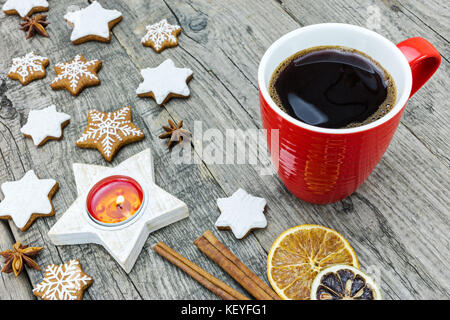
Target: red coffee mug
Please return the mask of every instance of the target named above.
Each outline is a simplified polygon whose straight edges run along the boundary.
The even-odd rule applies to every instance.
[[[276,41],[266,52],[261,60],[258,72],[258,80],[263,128],[267,129],[267,140],[274,164],[283,183],[295,196],[307,202],[319,204],[334,203],[352,194],[368,177],[378,163],[385,152],[398,125],[408,99],[430,78],[440,65],[441,58],[439,53],[429,42],[422,38],[411,38],[396,45],[377,33],[355,25],[328,23],[308,26],[291,32]],[[325,45],[342,46],[356,49],[367,54],[377,61],[393,76],[397,89],[397,102],[390,112],[375,122],[355,128],[341,129],[330,129],[311,126],[293,118],[279,108],[270,97],[268,87],[272,73],[281,62],[296,52],[312,47]],[[275,131],[279,136],[279,142],[274,146],[272,139]]]

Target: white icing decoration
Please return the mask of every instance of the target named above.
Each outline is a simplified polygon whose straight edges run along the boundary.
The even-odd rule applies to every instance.
[[[141,136],[144,134],[142,130],[134,126],[130,126],[132,120],[126,120],[127,115],[132,111],[129,107],[125,107],[113,113],[102,113],[96,110],[92,110],[89,114],[91,118],[89,125],[89,129],[81,135],[77,142],[83,142],[89,139],[94,139],[95,142],[101,141],[102,151],[109,157],[112,151],[113,145],[123,140],[119,133],[126,137],[131,136]]]
[[[244,190],[240,188],[229,198],[221,198],[217,200],[217,204],[221,212],[221,214],[215,224],[216,227],[231,228],[232,231],[236,238],[241,239],[251,230],[257,228],[265,228],[268,224],[263,212],[266,205],[266,199],[255,197],[249,194]]]
[[[137,94],[143,94],[152,92],[158,104],[162,104],[167,97],[171,93],[187,97],[190,95],[190,91],[186,81],[193,73],[191,69],[185,68],[177,68],[171,59],[167,59],[156,68],[148,68],[141,70],[141,74],[144,80],[139,86],[136,91]]]
[[[172,25],[168,23],[166,19],[164,19],[159,22],[152,25],[146,26],[147,34],[141,39],[141,43],[144,43],[150,40],[153,42],[155,50],[159,51],[162,47],[162,44],[167,41],[174,44],[177,43],[177,38],[173,33],[181,29],[179,25]]]
[[[12,65],[8,73],[16,73],[21,76],[23,81],[31,74],[38,72],[45,72],[44,68],[42,64],[45,60],[48,60],[48,58],[36,55],[35,52],[31,52],[22,57],[13,58]]]
[[[19,14],[21,17],[25,17],[34,7],[44,7],[48,8],[48,2],[45,0],[7,0],[5,4],[3,6],[3,11],[16,10]]]
[[[90,6],[77,11],[69,12],[63,17],[68,21],[74,25],[70,40],[73,41],[92,35],[101,37],[107,39],[110,37],[110,29],[108,24],[112,21],[117,19],[122,16],[121,12],[114,10],[109,10],[105,9],[95,0]]]
[[[56,184],[56,181],[52,179],[39,179],[36,175],[33,170],[29,170],[19,181],[6,182],[1,185],[1,189],[4,195],[4,200],[0,204],[0,216],[11,216],[15,224],[19,228],[24,228],[33,214],[50,214],[52,211],[52,206],[48,196],[50,192]]]
[[[70,120],[70,116],[68,114],[56,111],[56,105],[52,105],[42,110],[31,110],[29,113],[27,123],[21,128],[21,132],[32,137],[33,141],[36,146],[38,145],[48,137],[60,138],[62,134],[62,130],[61,125],[66,121]]]
[[[82,61],[80,55],[77,55],[72,61],[65,63],[60,63],[56,64],[56,67],[62,68],[62,72],[58,74],[56,78],[51,82],[54,83],[61,80],[66,79],[70,80],[70,87],[75,90],[78,86],[79,81],[81,77],[86,77],[90,79],[95,79],[99,80],[97,75],[89,71],[87,67],[93,65],[98,62],[98,60]]]
[[[56,265],[52,264],[46,267],[44,279],[33,290],[33,292],[43,293],[42,298],[50,300],[76,300],[78,291],[92,280],[92,278],[82,272],[80,264],[77,260],[71,260],[61,265]]]

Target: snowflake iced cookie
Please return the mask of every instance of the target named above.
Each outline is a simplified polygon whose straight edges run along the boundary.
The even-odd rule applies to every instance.
[[[75,96],[79,94],[87,87],[95,86],[100,84],[100,80],[97,74],[102,65],[102,61],[98,60],[92,60],[88,61],[79,53],[75,58],[68,62],[56,64],[54,68],[57,76],[50,84],[51,88],[55,90],[64,89],[68,90],[71,94]]]
[[[167,59],[156,68],[148,68],[141,70],[141,74],[144,80],[137,88],[136,92],[139,97],[153,97],[158,105],[161,105],[167,102],[170,98],[175,97],[187,98],[191,94],[187,84],[192,78],[193,73],[191,69],[187,68],[177,68],[171,59]]]
[[[221,198],[217,200],[217,204],[221,212],[221,214],[215,224],[216,227],[221,230],[227,230],[231,229],[237,239],[241,239],[247,236],[253,229],[264,228],[267,226],[267,221],[263,213],[266,205],[266,199],[255,197],[249,194],[244,189],[238,189],[230,198]]]
[[[122,15],[120,11],[104,9],[97,1],[95,1],[87,7],[77,11],[69,12],[63,18],[73,26],[73,30],[70,39],[74,45],[90,41],[110,42],[111,36],[111,29],[122,20]]]
[[[45,0],[7,0],[3,6],[3,10],[5,14],[12,15],[19,15],[22,17],[30,16],[37,12],[41,12],[48,11],[48,2]]]
[[[88,287],[92,285],[93,281],[92,277],[83,272],[80,262],[74,259],[60,265],[49,264],[46,268],[44,278],[33,290],[34,295],[43,299],[44,300],[82,300],[84,292]]]
[[[13,58],[11,67],[8,74],[8,77],[14,80],[18,80],[23,85],[28,85],[31,81],[44,78],[46,76],[46,72],[45,68],[49,65],[49,60],[47,57],[39,56],[35,52],[31,52],[22,57]]]
[[[81,148],[95,148],[100,152],[107,161],[111,162],[115,154],[122,146],[144,139],[144,132],[132,123],[131,107],[128,106],[111,113],[105,113],[95,110],[90,110],[88,118],[88,125],[80,138],[77,140],[76,145]]]
[[[56,106],[52,105],[42,110],[30,110],[28,117],[27,122],[21,129],[21,131],[25,137],[32,138],[35,146],[41,146],[49,140],[60,140],[62,137],[62,130],[70,121],[70,117],[68,114],[56,111]]]
[[[181,27],[177,25],[170,25],[165,18],[159,22],[152,25],[145,26],[147,31],[145,35],[141,40],[141,42],[144,46],[151,47],[158,53],[162,51],[166,48],[173,47],[178,45],[178,41],[177,37],[181,32]]]
[[[19,181],[5,182],[0,186],[4,196],[4,200],[0,202],[0,219],[12,219],[16,226],[22,231],[26,231],[38,217],[49,216],[53,216],[55,212],[51,200],[58,189],[59,185],[54,179],[41,179],[35,174],[33,170],[29,170]]]

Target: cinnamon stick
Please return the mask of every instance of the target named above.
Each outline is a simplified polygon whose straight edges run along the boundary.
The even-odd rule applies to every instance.
[[[158,242],[153,248],[154,251],[167,260],[181,269],[213,293],[225,300],[249,300],[248,298],[226,284],[207,272],[162,242]]]
[[[269,287],[224,245],[208,230],[203,235],[194,241],[194,244],[205,254],[226,272],[254,297],[259,300],[280,300],[279,296]]]

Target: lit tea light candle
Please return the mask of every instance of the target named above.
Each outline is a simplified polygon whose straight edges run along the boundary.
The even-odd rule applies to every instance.
[[[111,225],[123,223],[134,216],[140,209],[143,203],[144,195],[141,185],[135,180],[127,176],[121,176],[118,175],[105,178],[96,183],[90,190],[86,199],[86,208],[91,218],[96,222],[102,224]]]

